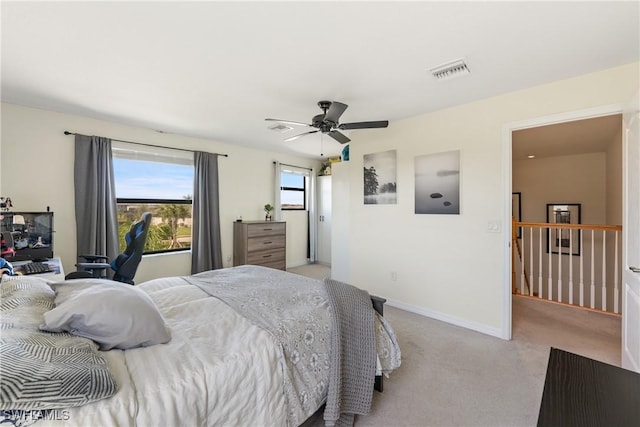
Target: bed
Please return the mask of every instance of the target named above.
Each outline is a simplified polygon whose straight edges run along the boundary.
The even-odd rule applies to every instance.
[[[133,287],[103,280],[98,286],[95,279],[48,283],[41,278],[2,276],[1,395],[4,419],[13,420],[16,425],[57,426],[97,425],[130,426],[181,425],[208,426],[298,426],[325,404],[324,417],[328,425],[369,409],[374,375],[386,375],[400,366],[400,350],[392,328],[381,315],[373,311],[367,292],[329,279],[322,281],[259,266],[241,266],[186,276],[155,279]],[[74,378],[70,393],[50,385],[52,374],[45,368],[58,361],[52,354],[73,360],[64,364],[59,375]],[[62,340],[53,344],[54,349],[41,350],[41,340]],[[29,364],[23,361],[33,357],[42,359]],[[24,385],[25,379],[33,379],[33,384]],[[36,334],[35,344],[27,337]],[[348,400],[358,394],[355,402]]]

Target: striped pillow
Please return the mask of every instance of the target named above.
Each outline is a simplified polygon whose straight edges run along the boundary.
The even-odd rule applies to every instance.
[[[93,341],[66,333],[55,333],[40,331],[39,326],[43,321],[44,312],[53,309],[55,294],[46,281],[37,277],[15,276],[3,276],[0,286],[0,364],[2,371],[0,378],[0,408],[7,410],[29,410],[60,409],[82,405],[109,397],[117,391],[117,385],[108,369],[106,362]]]

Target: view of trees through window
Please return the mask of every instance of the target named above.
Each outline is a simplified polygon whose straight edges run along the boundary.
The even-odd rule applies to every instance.
[[[114,176],[118,214],[119,245],[122,251],[125,247],[124,235],[129,231],[131,224],[139,219],[144,212],[150,212],[152,216],[150,228],[147,237],[144,253],[151,253],[189,250],[191,246],[192,216],[192,198],[194,179],[193,153],[158,147],[151,147],[121,142],[114,142],[112,147]]]
[[[118,222],[120,251],[124,250],[126,245],[124,237],[129,230],[132,223],[138,220],[144,212],[149,212],[153,215],[145,246],[145,253],[161,252],[191,249],[192,211],[191,196],[185,196],[184,200],[162,201],[155,200],[149,201],[118,199]]]

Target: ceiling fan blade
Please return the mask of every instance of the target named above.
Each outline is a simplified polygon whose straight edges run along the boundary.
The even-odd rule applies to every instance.
[[[265,121],[273,121],[282,123],[287,124],[299,125],[304,126],[311,127],[311,125],[309,124],[300,122],[285,120],[270,118],[266,118]]]
[[[343,144],[350,142],[350,139],[345,135],[339,132],[339,131],[334,130],[329,132],[328,131],[329,137],[330,136],[340,143]]]
[[[303,136],[318,132],[319,132],[319,130],[316,130],[312,131],[306,132],[283,140],[286,142],[288,142],[294,140]]]
[[[348,105],[335,101],[333,101],[330,106],[325,116],[324,120],[333,123],[338,123],[340,117],[348,107]]]
[[[370,121],[368,122],[364,122],[344,123],[339,125],[338,128],[342,130],[364,129],[373,128],[387,128],[389,121]]]

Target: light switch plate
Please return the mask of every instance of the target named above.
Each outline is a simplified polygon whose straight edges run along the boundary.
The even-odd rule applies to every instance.
[[[501,221],[499,220],[490,220],[488,223],[488,227],[487,231],[489,232],[496,233],[500,233],[501,231]]]

